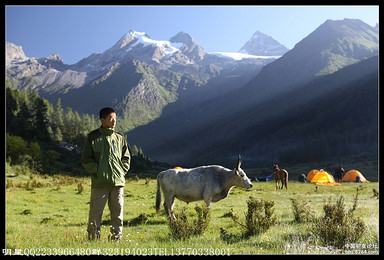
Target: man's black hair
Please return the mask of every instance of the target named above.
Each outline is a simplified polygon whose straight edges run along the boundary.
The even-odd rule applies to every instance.
[[[99,117],[100,119],[105,118],[110,114],[112,113],[116,113],[116,112],[113,108],[107,107],[103,108],[102,108],[99,113]]]

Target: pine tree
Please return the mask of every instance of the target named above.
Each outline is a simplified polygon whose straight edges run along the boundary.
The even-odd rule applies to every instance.
[[[53,129],[57,128],[62,129],[63,129],[64,125],[63,114],[63,109],[61,105],[61,98],[59,98],[56,103],[54,107],[54,110],[51,117],[51,124]]]
[[[57,127],[54,132],[54,140],[60,143],[64,140],[63,139],[62,133],[59,127]]]
[[[26,138],[27,140],[31,140],[33,137],[34,132],[33,129],[32,125],[33,121],[33,116],[28,107],[26,103],[22,103],[16,117],[17,125],[18,127],[14,129],[14,130],[13,134],[19,136]]]
[[[46,104],[43,99],[36,95],[32,105],[33,116],[33,120],[32,124],[34,136],[37,140],[40,140],[45,142],[49,142],[50,140],[50,136],[48,130],[48,123],[47,114],[48,108]]]
[[[16,93],[16,91],[14,91],[7,86],[6,91],[6,131],[9,132],[13,132],[16,127],[17,129],[17,123],[16,116],[19,109],[19,105],[15,97]]]

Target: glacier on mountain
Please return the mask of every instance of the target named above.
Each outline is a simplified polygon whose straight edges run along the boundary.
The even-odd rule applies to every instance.
[[[277,59],[281,57],[282,56],[265,56],[253,55],[245,53],[235,52],[207,52],[210,54],[218,56],[222,58],[230,59],[238,61],[240,60],[247,59]]]
[[[170,56],[176,52],[179,51],[183,44],[181,43],[171,43],[170,41],[156,40],[151,39],[145,32],[139,32],[132,30],[131,29],[130,34],[130,35],[137,39],[137,41],[131,45],[129,49],[126,50],[127,52],[133,49],[132,48],[140,44],[142,44],[144,48],[145,47],[149,45],[152,45],[156,47],[164,48],[164,53],[166,56]]]

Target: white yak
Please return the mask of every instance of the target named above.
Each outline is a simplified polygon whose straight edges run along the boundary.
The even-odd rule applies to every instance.
[[[170,169],[160,172],[157,177],[156,211],[160,212],[161,196],[161,189],[164,195],[164,208],[170,219],[175,219],[173,212],[174,201],[175,197],[187,203],[195,201],[204,200],[207,206],[210,207],[210,202],[216,202],[225,198],[226,198],[229,192],[232,187],[251,188],[252,186],[251,182],[244,171],[240,168],[242,160],[240,154],[238,160],[236,167],[232,170],[216,165],[205,166],[189,169]]]

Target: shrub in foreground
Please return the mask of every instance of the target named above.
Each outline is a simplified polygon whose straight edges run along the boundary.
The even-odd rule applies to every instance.
[[[298,199],[292,198],[291,198],[293,214],[294,216],[294,221],[300,223],[309,222],[313,220],[314,218],[314,213],[310,208],[310,207],[307,202],[301,201],[296,200]]]
[[[276,218],[273,213],[274,213],[274,201],[263,200],[259,200],[251,196],[247,202],[248,210],[245,215],[245,223],[239,222],[238,217],[232,214],[232,219],[238,224],[243,227],[245,231],[244,236],[250,236],[265,232],[276,222]]]
[[[201,207],[197,206],[196,205],[195,210],[197,214],[197,220],[190,221],[187,216],[186,209],[184,207],[176,217],[178,217],[174,220],[169,219],[168,224],[172,235],[175,239],[182,240],[188,239],[192,236],[200,235],[204,233],[209,225],[210,217],[209,208],[207,208],[205,204]]]
[[[346,244],[353,243],[357,242],[363,235],[366,229],[364,221],[360,218],[355,216],[356,209],[357,207],[358,189],[355,197],[353,206],[350,210],[346,210],[343,196],[338,197],[339,198],[334,205],[330,201],[323,206],[324,215],[316,220],[314,224],[314,231],[319,237],[321,241],[324,245],[334,246],[337,248],[343,248]]]

